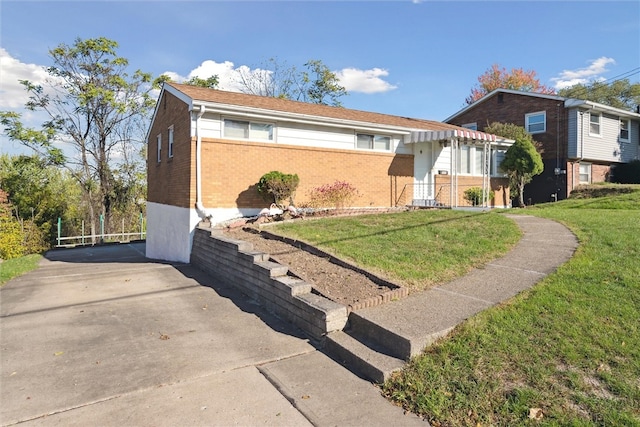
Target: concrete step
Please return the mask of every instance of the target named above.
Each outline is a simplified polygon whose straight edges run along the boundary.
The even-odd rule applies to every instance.
[[[405,362],[401,359],[385,354],[384,350],[380,351],[376,348],[372,348],[370,343],[366,343],[354,337],[343,331],[335,331],[330,333],[326,336],[324,348],[328,355],[354,372],[369,380],[378,383],[382,383],[388,379],[392,373],[399,370],[404,366]]]
[[[411,356],[411,340],[392,331],[386,327],[369,319],[364,317],[356,312],[352,312],[349,317],[348,326],[348,334],[361,341],[370,343],[370,346],[375,348],[390,356],[403,360],[408,360]]]

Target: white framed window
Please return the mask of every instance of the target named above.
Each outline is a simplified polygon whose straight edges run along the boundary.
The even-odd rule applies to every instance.
[[[592,112],[590,112],[589,127],[589,134],[592,135],[597,135],[597,136],[601,135],[601,114]]]
[[[472,174],[472,166],[471,147],[467,145],[460,145],[459,153],[457,165],[458,169],[458,173],[465,174]]]
[[[174,127],[173,125],[168,128],[168,157],[171,158],[173,157],[174,135]]]
[[[247,139],[269,141],[273,141],[273,124],[256,122],[245,121],[229,119],[224,119],[224,137],[238,139]]]
[[[525,127],[528,133],[533,134],[546,132],[546,111],[538,111],[540,112],[529,113],[525,115]]]
[[[478,130],[477,123],[475,122],[471,123],[467,123],[462,125],[461,127],[472,130],[476,131]]]
[[[391,147],[391,138],[388,136],[375,135],[363,134],[357,134],[356,142],[356,146],[358,149],[379,150],[390,151]]]
[[[500,169],[500,166],[505,157],[507,150],[505,149],[494,148],[492,151],[492,156],[491,175],[498,176],[506,176],[507,174]]]
[[[619,140],[622,142],[629,142],[630,138],[629,130],[630,128],[630,122],[628,119],[624,119],[620,118]]]
[[[589,184],[591,181],[591,164],[587,163],[580,163],[579,166],[579,182],[582,184]]]
[[[161,158],[162,142],[162,136],[160,133],[157,137],[157,161],[158,163],[161,162]]]

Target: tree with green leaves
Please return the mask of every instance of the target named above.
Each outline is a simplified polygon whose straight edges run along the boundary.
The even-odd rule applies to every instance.
[[[559,90],[558,95],[568,98],[573,98],[595,102],[610,106],[616,108],[633,111],[640,105],[640,83],[631,83],[627,78],[609,83],[596,81],[586,84],[579,84]]]
[[[102,37],[93,39],[76,39],[73,45],[62,44],[50,50],[49,54],[53,64],[46,69],[49,77],[44,85],[20,81],[30,96],[25,108],[31,111],[45,112],[49,118],[40,129],[27,128],[22,124],[20,114],[11,112],[1,112],[0,120],[8,137],[44,154],[57,164],[64,163],[69,168],[82,189],[85,202],[89,209],[89,218],[92,232],[95,236],[99,215],[104,218],[105,230],[109,231],[109,220],[116,195],[114,191],[114,171],[123,160],[123,153],[137,153],[144,142],[148,115],[156,103],[152,95],[153,86],[151,75],[138,70],[131,74],[127,72],[128,60],[117,55],[118,43]],[[54,146],[54,142],[61,142],[73,152],[66,160],[61,149]]]
[[[306,71],[300,71],[294,66],[289,67],[285,62],[279,62],[276,58],[272,58],[252,71],[247,67],[243,67],[238,70],[239,76],[239,83],[244,93],[294,100],[311,103],[335,106],[342,106],[340,98],[348,94],[345,88],[339,84],[339,80],[334,72],[330,71],[328,67],[320,60],[310,60],[304,64]]]
[[[478,77],[478,84],[471,90],[471,94],[465,99],[466,104],[472,104],[487,94],[497,89],[505,89],[548,94],[555,94],[555,90],[542,84],[537,77],[537,73],[533,70],[524,70],[521,68],[514,68],[509,71],[505,68],[501,67],[497,64],[493,64],[491,67]]]
[[[514,144],[508,149],[502,162],[500,165],[500,169],[507,173],[510,183],[510,187],[517,189],[518,205],[524,208],[524,188],[527,183],[531,182],[534,176],[541,174],[544,170],[544,166],[541,155],[536,148],[536,143],[524,127],[509,123],[502,123],[494,122],[484,129],[486,132],[501,136],[506,138],[515,140]]]

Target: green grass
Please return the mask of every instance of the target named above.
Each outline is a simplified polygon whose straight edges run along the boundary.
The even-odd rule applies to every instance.
[[[569,226],[579,238],[580,246],[573,259],[529,291],[522,294],[509,303],[479,314],[458,328],[453,335],[428,349],[382,387],[388,397],[412,412],[423,415],[434,425],[609,425],[640,426],[640,187],[635,187],[633,192],[621,194],[599,193],[597,198],[582,198],[526,209],[525,213],[557,220]],[[544,415],[538,422],[528,418],[530,408],[541,408]]]
[[[517,226],[505,217],[492,213],[469,212],[445,210],[422,210],[410,212],[326,219],[278,225],[276,229],[279,233],[305,241],[405,285],[414,290],[427,288],[436,283],[442,283],[464,274],[474,267],[479,266],[507,252],[519,239],[521,234]]]
[[[0,286],[4,285],[8,281],[13,278],[21,275],[37,268],[38,264],[42,258],[42,256],[38,254],[34,254],[4,261],[0,265]]]

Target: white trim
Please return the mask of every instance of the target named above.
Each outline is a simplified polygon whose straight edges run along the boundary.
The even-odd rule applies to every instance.
[[[173,158],[174,154],[174,125],[170,125],[168,129],[168,156],[169,158]]]
[[[620,117],[619,120],[619,132],[618,136],[620,142],[629,143],[631,139],[631,123],[630,119]],[[626,122],[626,127],[627,137],[625,138],[622,137],[622,122]]]
[[[156,146],[157,156],[157,163],[160,163],[161,161],[162,141],[162,135],[161,133],[157,135],[156,139],[156,143],[157,147]]]
[[[601,112],[599,112],[589,111],[589,120],[588,135],[590,136],[594,136],[601,137],[602,135],[602,119],[603,117]],[[591,121],[592,117],[596,117],[597,114],[598,120],[597,124],[598,126],[598,132],[592,132],[591,125],[596,123]]]
[[[537,134],[546,132],[546,126],[547,122],[546,115],[546,110],[542,110],[544,111],[539,111],[525,114],[525,127],[526,131],[530,134]],[[543,129],[541,130],[531,131],[530,128],[531,125],[530,120],[532,117],[536,117],[541,115],[543,116],[543,123],[542,121]],[[533,123],[533,125],[537,125],[540,123]]]

